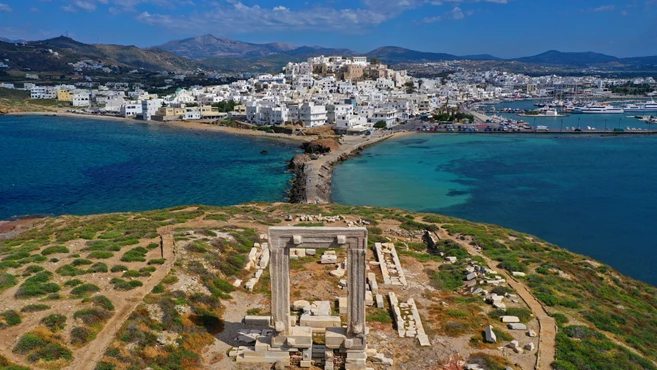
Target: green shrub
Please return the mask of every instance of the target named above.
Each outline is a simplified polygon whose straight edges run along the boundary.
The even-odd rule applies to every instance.
[[[26,306],[21,309],[21,312],[25,312],[25,313],[42,311],[47,310],[51,308],[51,306],[43,304],[31,304]]]
[[[47,256],[53,254],[64,253],[68,253],[70,252],[68,248],[64,246],[58,245],[60,246],[56,246],[48,247],[42,250],[41,253],[43,256]]]
[[[103,295],[97,295],[91,298],[91,300],[95,306],[97,306],[109,311],[113,311],[115,308],[113,304],[110,299]]]
[[[99,287],[93,284],[83,284],[78,286],[71,290],[71,295],[78,298],[84,296],[100,291]]]
[[[24,276],[29,275],[40,272],[44,270],[44,267],[37,265],[29,265],[24,269],[23,274]]]
[[[84,283],[79,279],[72,279],[67,281],[63,284],[66,286],[74,287]]]
[[[174,275],[168,275],[162,280],[162,284],[164,284],[168,285],[176,283],[179,279]]]
[[[568,318],[564,315],[560,313],[556,313],[551,316],[555,319],[555,320],[558,326],[562,326],[567,323],[569,322]]]
[[[98,263],[93,264],[88,271],[90,273],[104,273],[108,272],[108,266],[104,263],[100,262],[96,262]]]
[[[20,338],[18,342],[13,349],[12,352],[20,354],[26,354],[35,349],[45,346],[48,342],[44,339],[34,334],[30,333],[26,333]]]
[[[72,352],[58,343],[50,342],[43,347],[28,355],[28,361],[32,362],[36,362],[40,360],[47,362],[54,361],[61,359],[70,360],[72,357]]]
[[[19,288],[15,294],[15,298],[28,298],[46,295],[46,294],[58,292],[60,288],[56,283],[47,282],[52,278],[52,273],[48,271],[41,271],[25,280],[25,281]]]
[[[47,299],[52,300],[57,300],[62,299],[62,296],[58,293],[54,293],[47,296]]]
[[[111,272],[117,272],[126,271],[129,269],[126,266],[122,265],[115,265],[111,268]]]
[[[454,291],[463,285],[463,270],[462,268],[452,264],[444,264],[439,267],[439,271],[431,270],[427,270],[430,280],[430,284],[435,288],[445,291]]]
[[[76,259],[70,264],[74,266],[89,265],[93,264],[93,262],[87,259]]]
[[[80,346],[85,344],[89,342],[94,339],[94,335],[89,329],[82,327],[74,327],[71,331],[71,344],[75,346]]]
[[[8,310],[1,313],[0,314],[0,328],[4,328],[18,325],[22,323],[21,319],[20,314],[13,310]]]
[[[88,258],[97,259],[107,259],[112,257],[115,255],[111,252],[107,251],[92,251],[88,256]]]
[[[164,287],[160,284],[159,284],[155,286],[154,287],[151,292],[154,294],[159,294],[164,292]]]
[[[102,308],[95,307],[93,308],[80,310],[74,313],[74,319],[80,319],[86,326],[92,326],[107,321],[112,315],[110,312]]]
[[[85,271],[76,267],[74,267],[70,265],[66,265],[59,267],[56,271],[59,275],[64,276],[76,276],[83,275],[87,273],[87,271]]]
[[[114,364],[106,362],[100,361],[96,366],[94,370],[115,370],[116,368]]]
[[[234,291],[236,289],[235,288],[232,284],[225,280],[220,278],[217,278],[213,280],[213,282],[214,286],[226,293],[230,293]]]
[[[134,289],[143,286],[142,282],[137,280],[127,281],[126,281],[122,279],[114,278],[110,280],[110,283],[114,285],[114,289],[118,290],[122,290],[126,291]]]
[[[45,326],[49,328],[52,332],[56,332],[65,328],[66,322],[66,316],[61,314],[51,314],[41,319],[41,323]]]
[[[126,262],[144,262],[146,261],[146,257],[147,251],[145,248],[141,247],[137,247],[132,249],[127,252],[122,256],[121,261]]]
[[[159,243],[149,243],[146,248],[150,250],[153,249],[161,247]]]
[[[153,264],[159,265],[163,265],[165,263],[166,259],[162,258],[158,258],[160,259],[152,259],[147,263],[150,265],[155,265]]]
[[[13,275],[5,272],[0,272],[0,292],[1,292],[7,289],[16,285],[17,281],[16,276]]]
[[[392,323],[392,318],[390,314],[391,313],[384,309],[372,308],[368,308],[368,310],[366,319],[367,321],[371,321],[383,323],[387,324]]]
[[[134,278],[142,276],[140,275],[142,274],[138,271],[134,270],[129,270],[125,272],[124,273],[122,276],[124,278]]]

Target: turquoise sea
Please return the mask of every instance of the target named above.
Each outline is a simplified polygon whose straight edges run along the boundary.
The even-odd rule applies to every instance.
[[[137,211],[191,204],[230,205],[253,201],[286,201],[291,174],[286,173],[288,160],[300,150],[297,143],[286,143],[270,139],[245,137],[204,131],[195,131],[142,123],[129,123],[79,118],[24,116],[1,116],[0,121],[0,219],[29,214],[89,214],[122,211]],[[269,154],[259,154],[264,149]]]
[[[657,136],[629,136],[613,137],[522,135],[471,135],[419,133],[414,135],[389,140],[367,149],[359,156],[341,164],[336,168],[333,179],[333,200],[337,203],[391,207],[449,215],[470,220],[496,224],[532,234],[575,252],[587,255],[604,262],[632,277],[657,285],[657,193]]]

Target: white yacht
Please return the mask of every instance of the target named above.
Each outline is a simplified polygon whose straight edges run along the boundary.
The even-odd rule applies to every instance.
[[[653,100],[652,100],[645,103],[644,108],[643,110],[652,111],[657,111],[657,102],[656,102]]]
[[[624,113],[624,108],[616,108],[612,105],[588,105],[581,108],[581,113],[588,114],[620,114]]]
[[[642,111],[646,110],[644,105],[631,104],[628,104],[623,107],[623,108],[625,112]]]

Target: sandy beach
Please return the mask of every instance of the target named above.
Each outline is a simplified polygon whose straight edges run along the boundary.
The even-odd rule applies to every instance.
[[[66,117],[80,119],[91,119],[122,122],[126,123],[143,124],[185,129],[215,132],[221,132],[229,134],[243,135],[257,137],[273,138],[301,142],[313,140],[317,136],[296,136],[284,134],[273,133],[269,133],[262,131],[233,128],[212,124],[210,120],[188,121],[161,122],[157,121],[146,121],[122,117],[101,115],[79,114],[67,112],[13,112],[5,114],[8,116],[49,116]]]

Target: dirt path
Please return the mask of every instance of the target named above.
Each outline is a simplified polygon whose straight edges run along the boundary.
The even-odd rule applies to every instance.
[[[505,278],[509,286],[514,289],[521,298],[529,307],[539,323],[539,339],[537,351],[537,359],[535,369],[544,370],[551,369],[551,363],[555,361],[556,357],[556,334],[557,330],[556,321],[548,313],[545,308],[531,293],[525,284],[510,276],[506,271],[495,269],[497,273]],[[474,247],[468,243],[453,237],[440,228],[439,233],[440,238],[453,240],[465,248],[470,254],[482,257],[488,266],[492,268],[497,264],[495,262],[480,252]]]
[[[77,355],[74,360],[66,369],[85,370],[93,370],[104,353],[106,349],[111,343],[123,323],[143,299],[169,272],[174,264],[176,255],[174,249],[174,238],[170,227],[165,227],[157,231],[161,234],[163,249],[163,256],[166,260],[165,264],[160,266],[144,283],[131,297],[126,300],[130,303],[114,314],[97,336],[90,344],[78,350]]]

